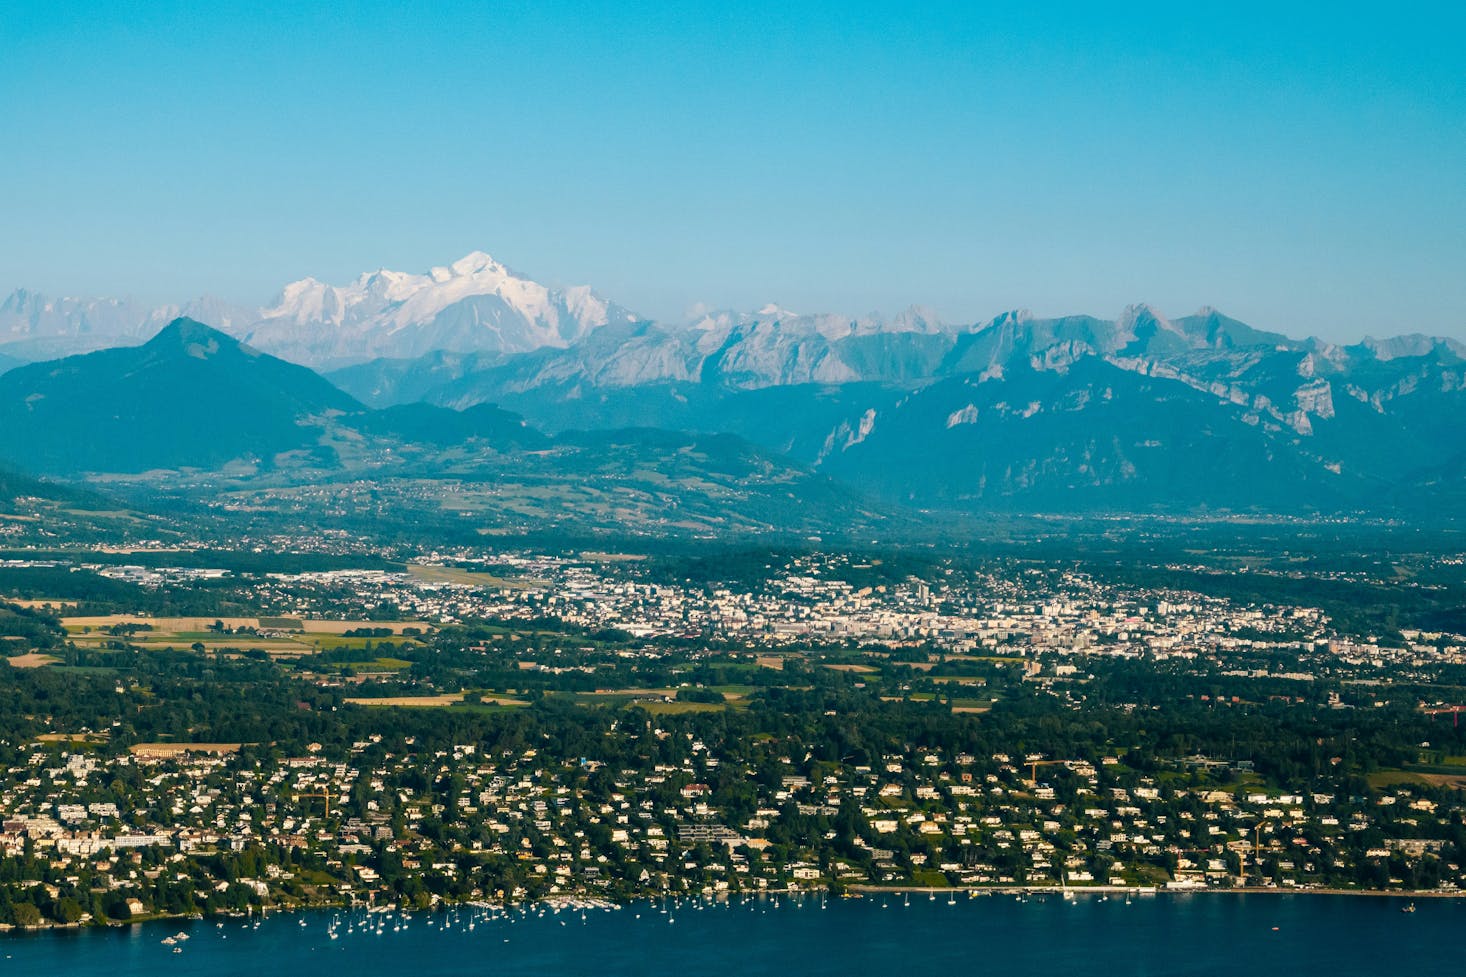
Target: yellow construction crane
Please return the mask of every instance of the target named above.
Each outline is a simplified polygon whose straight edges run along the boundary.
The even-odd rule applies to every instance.
[[[322,792],[298,792],[294,795],[297,799],[302,798],[319,798],[324,801],[325,809],[325,817],[330,818],[331,796],[328,792],[320,791]]]
[[[1254,841],[1254,867],[1261,875],[1260,840],[1260,833],[1263,828],[1271,828],[1270,822],[1262,821],[1257,824],[1253,827]],[[1245,862],[1242,866],[1242,874],[1246,876],[1246,867]]]
[[[1062,760],[1041,760],[1027,760],[1026,763],[1030,767],[1031,775],[1028,782],[1033,786],[1037,786],[1037,769],[1039,766],[1054,765],[1061,765],[1069,762]]]

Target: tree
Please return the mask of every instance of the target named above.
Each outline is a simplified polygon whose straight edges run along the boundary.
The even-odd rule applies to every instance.
[[[77,900],[69,895],[60,899],[56,906],[54,914],[58,922],[66,924],[73,924],[79,921],[84,912],[83,908]]]

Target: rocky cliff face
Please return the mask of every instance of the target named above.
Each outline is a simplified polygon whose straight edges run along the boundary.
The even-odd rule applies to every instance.
[[[1417,338],[1339,346],[1254,329],[1210,309],[1174,321],[1140,305],[1109,321],[1088,316],[1044,320],[1016,311],[971,328],[892,328],[880,322],[794,315],[777,309],[746,316],[709,316],[682,328],[651,325],[597,331],[566,348],[445,366],[440,360],[371,364],[335,376],[346,389],[375,402],[420,398],[459,407],[478,402],[501,403],[549,429],[646,424],[735,432],[833,474],[913,503],[979,507],[1036,505],[1103,507],[1219,505],[1231,508],[1368,507],[1388,487],[1405,483],[1466,452],[1466,350],[1452,341]]]

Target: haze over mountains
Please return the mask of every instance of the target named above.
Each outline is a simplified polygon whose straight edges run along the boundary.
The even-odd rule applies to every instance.
[[[116,453],[129,431],[156,430],[146,467],[209,468],[247,457],[268,468],[274,453],[312,451],[318,465],[343,464],[341,433],[422,444],[472,443],[479,420],[492,417],[494,437],[521,431],[506,451],[571,430],[659,429],[739,436],[772,468],[817,472],[891,505],[973,511],[1227,511],[1257,513],[1430,511],[1466,502],[1466,348],[1454,341],[1414,335],[1342,346],[1259,330],[1209,309],[1176,320],[1139,305],[1110,320],[1081,315],[1047,320],[1016,311],[976,325],[952,326],[917,308],[890,319],[798,314],[772,306],[753,313],[714,313],[677,325],[647,322],[586,288],[546,288],[477,253],[421,276],[382,270],[338,287],[308,279],[288,286],[270,308],[249,312],[198,302],[199,315],[250,346],[222,343],[190,326],[170,326],[138,363],[119,350],[86,358],[88,374],[155,377],[144,385],[204,406],[192,420],[216,433],[213,449],[176,447],[201,440],[148,422],[119,386],[88,379],[110,415],[81,420],[53,407],[82,386],[76,361],[14,369],[0,377],[0,455],[36,472],[127,470]],[[142,310],[120,301],[52,301],[17,291],[0,308],[0,357],[31,359],[46,351],[143,342],[174,309]],[[155,358],[178,345],[215,349],[212,355],[171,357],[165,372]],[[89,432],[105,432],[110,454],[77,450]],[[323,370],[338,391],[305,368],[256,354],[256,349]]]
[[[809,532],[860,527],[871,519],[859,494],[733,436],[645,430],[570,433],[552,439],[496,407],[482,404],[458,411],[422,403],[370,410],[308,368],[264,354],[206,325],[180,317],[142,346],[114,348],[21,367],[0,376],[0,494],[53,496],[59,490],[15,471],[86,480],[128,495],[162,493],[237,511],[291,511],[313,525],[348,515],[386,526],[405,521],[419,528],[441,521],[457,532],[522,532],[553,528],[629,532]]]
[[[450,265],[419,274],[382,270],[364,274],[348,285],[334,286],[309,278],[287,284],[271,306],[250,310],[205,297],[182,306],[148,308],[126,299],[50,299],[19,289],[0,305],[0,356],[30,360],[144,342],[180,315],[202,321],[275,356],[317,368],[337,366],[384,356],[414,356],[436,350],[514,352],[569,345],[602,325],[635,321],[633,314],[596,296],[587,286],[551,289],[514,273],[483,252],[474,252]]]

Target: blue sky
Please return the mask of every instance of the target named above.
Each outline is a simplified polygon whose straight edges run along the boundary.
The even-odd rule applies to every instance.
[[[1112,314],[1139,300],[1180,315],[1207,303],[1262,327],[1341,340],[1415,330],[1466,338],[1466,20],[1459,4],[1301,7],[1240,3],[1139,5],[1118,13],[1100,5],[787,3],[224,4],[160,2],[51,5],[12,0],[0,8],[0,287],[178,301],[204,292],[255,304],[295,277],[343,281],[380,266],[419,272],[478,248],[547,283],[583,283],[648,316],[677,319],[693,303],[866,313],[924,303],[959,323],[1011,309]]]

